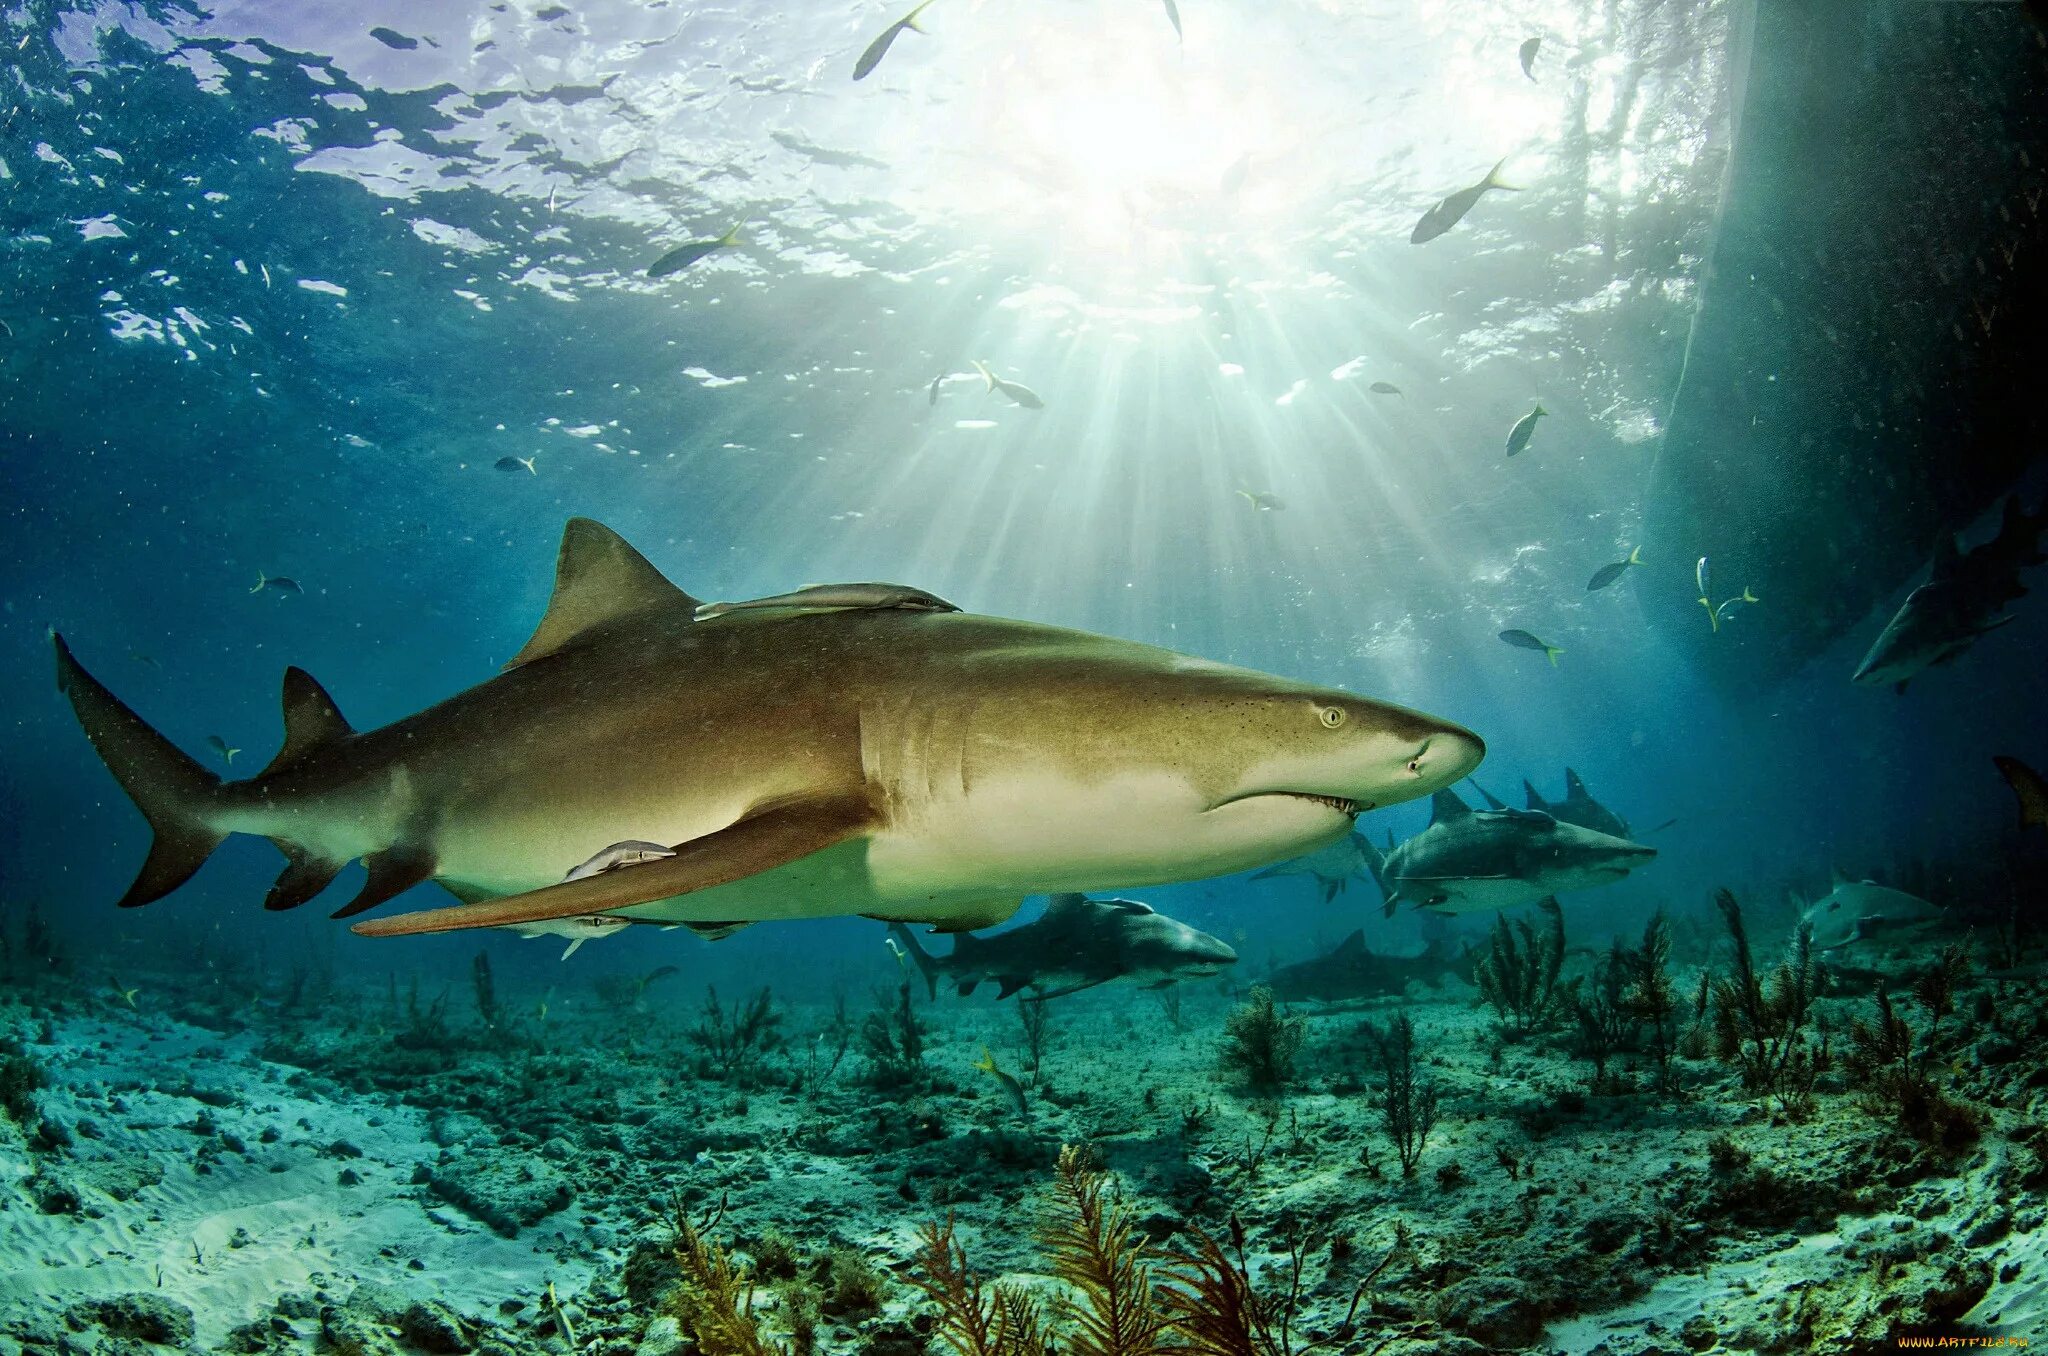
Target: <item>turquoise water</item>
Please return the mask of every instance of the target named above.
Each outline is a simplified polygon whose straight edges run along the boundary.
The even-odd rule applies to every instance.
[[[2032,602],[1902,693],[1849,680],[1947,530],[1989,539],[2005,496],[2039,502],[2038,414],[1970,384],[2037,348],[2042,47],[2022,6],[1866,5],[1817,39],[1770,5],[937,3],[856,83],[854,60],[900,13],[871,5],[26,5],[0,15],[9,60],[0,137],[5,752],[9,1028],[48,1072],[46,1120],[111,1124],[120,1086],[250,1083],[220,1117],[256,1143],[264,1067],[302,1070],[293,1111],[363,1141],[366,1095],[396,1120],[362,1148],[389,1166],[465,1142],[442,1122],[615,1083],[625,1103],[573,1107],[501,1150],[567,1180],[579,1225],[475,1226],[488,1264],[451,1245],[432,1268],[489,1270],[438,1295],[514,1350],[567,1348],[536,1297],[551,1278],[597,1316],[573,1349],[634,1351],[658,1305],[616,1279],[657,1198],[730,1152],[764,1165],[700,1191],[908,1270],[913,1225],[951,1204],[1011,1271],[1039,1276],[1021,1220],[1062,1142],[1098,1142],[1149,1220],[1251,1219],[1260,1256],[1280,1258],[1297,1217],[1376,1256],[1394,1212],[1449,1257],[1469,1204],[1435,1182],[1344,1176],[1376,1113],[1346,1016],[1303,1001],[1312,1056],[1276,1114],[1314,1120],[1280,1174],[1216,1172],[1208,1195],[1175,1188],[1174,1108],[1218,1102],[1219,1140],[1256,1138],[1265,1104],[1215,1066],[1224,1021],[1260,979],[1361,929],[1375,952],[1485,949],[1495,914],[1383,916],[1369,869],[1325,903],[1308,877],[1233,874],[1123,890],[1236,950],[1224,976],[1185,980],[1186,1011],[1126,984],[1057,999],[1070,1067],[1033,1079],[1021,1114],[975,1059],[1020,1071],[1016,1000],[926,998],[865,918],[762,922],[722,941],[635,927],[578,948],[495,933],[365,940],[326,918],[359,877],[296,913],[264,913],[277,852],[238,835],[170,899],[116,912],[149,840],[51,684],[48,634],[211,774],[253,775],[279,745],[278,674],[303,667],[368,731],[491,678],[541,617],[565,521],[599,519],[696,599],[750,599],[837,580],[898,580],[980,613],[1132,640],[1428,712],[1486,741],[1466,802],[1562,797],[1567,766],[1657,854],[1622,880],[1563,892],[1571,976],[1664,910],[1681,987],[1730,964],[1714,890],[1742,897],[1766,969],[1835,868],[1941,905],[1938,927],[1876,957],[1830,958],[1836,1056],[1882,974],[1902,993],[1948,938],[1986,939],[2039,889],[2040,829],[2020,830],[1993,755],[2048,763],[2034,688],[2048,636]],[[193,1178],[184,1140],[42,1142],[25,1115],[0,1234],[4,1339],[41,1352],[35,1325],[112,1293],[170,1294],[195,1312],[198,1349],[343,1349],[347,1297],[378,1251],[335,1244],[318,1281],[257,1268],[233,1282],[232,1212],[276,1209],[260,1178],[290,1180],[294,1230],[343,1208],[328,1162]],[[2005,1201],[2024,1240],[2039,1187],[2001,1184],[2034,1119],[2025,955],[1975,960],[1971,1033],[2011,1040],[2024,1064],[1937,1047],[1989,1121],[1978,1158],[1932,1161],[1893,1194],[1760,1221],[1673,1195],[1661,1206],[1709,1241],[1638,1249],[1584,1296],[1494,1328],[1429,1298],[1466,1280],[1447,1262],[1401,1264],[1375,1327],[1427,1350],[1542,1349],[1542,1324],[1606,1309],[1713,1263],[1715,1240]],[[1465,967],[1407,992],[1457,1098],[1455,1159],[1509,1201],[1489,1149],[1525,1106],[1585,1080],[1568,1021],[1502,1049]],[[1732,1125],[1750,1154],[1798,1156],[1800,1129],[1700,1052],[1678,1102],[1596,1086],[1602,1163],[1692,1158]],[[931,1026],[935,1085],[847,1077],[794,1128],[761,1086],[802,1088],[838,998],[887,1015],[900,980]],[[785,1008],[784,1041],[738,1111],[689,1051],[707,985],[729,999],[768,985]],[[91,1273],[82,1213],[46,1208],[68,1157],[171,1174],[100,1207],[136,1259],[115,1285]],[[1904,79],[1922,60],[1983,117],[1952,164],[1913,160],[1910,194],[1864,175],[1886,137],[1937,142]],[[1824,77],[1891,111],[1844,131],[1844,181],[1810,184],[1771,165]],[[1839,1067],[1819,1087],[1835,1173],[1862,1177],[1887,1154]],[[358,1234],[402,1237],[457,1195],[395,1168]],[[924,1341],[915,1290],[898,1289],[878,1316],[829,1327],[830,1350]],[[1416,220],[1497,163],[1508,185],[1420,246]],[[377,1055],[444,991],[450,1016],[425,1063]],[[168,1287],[148,1270],[186,1245],[123,1214],[130,1206],[212,1231]],[[668,1160],[634,1136],[663,1101],[704,1110]],[[1329,1262],[1312,1325],[1371,1347],[1341,1316],[1357,1276]],[[281,1293],[319,1292],[261,1347],[227,1345]],[[1426,797],[1359,817],[1374,845],[1424,831]],[[1109,1110],[1129,1048],[1156,1062],[1142,1103]],[[677,274],[647,276],[667,250],[739,230]],[[76,1318],[65,1341],[112,1351],[116,1327]],[[1713,626],[1693,583],[1707,558],[1710,601],[1754,595]],[[429,883],[371,917],[452,902]],[[1821,219],[1782,206],[1839,197],[1865,209]],[[478,1006],[479,953],[511,1018]],[[1508,431],[1539,403],[1547,414],[1512,458]],[[992,389],[975,364],[1036,394],[1036,409]],[[1588,578],[1639,549],[1641,563],[1597,591]],[[1897,369],[1814,358],[1903,352]]]

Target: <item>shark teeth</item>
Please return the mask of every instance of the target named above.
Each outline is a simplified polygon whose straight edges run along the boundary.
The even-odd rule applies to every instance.
[[[1349,817],[1356,817],[1360,808],[1356,802],[1347,799],[1310,793],[1290,793],[1299,798],[1326,805]]]

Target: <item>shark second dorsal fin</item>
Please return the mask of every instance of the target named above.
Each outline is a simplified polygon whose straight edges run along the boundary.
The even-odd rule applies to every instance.
[[[1474,780],[1472,785],[1479,793],[1489,810],[1502,810],[1508,808],[1504,803],[1487,791]]]
[[[1565,770],[1566,786],[1567,790],[1566,799],[1590,799],[1590,795],[1582,779],[1572,768],[1568,767]]]
[[[505,668],[513,668],[559,651],[590,630],[618,619],[658,609],[679,608],[687,619],[700,604],[669,581],[618,534],[591,519],[577,517],[568,521],[558,555],[554,588],[547,609],[531,638]]]
[[[1363,954],[1366,950],[1363,930],[1359,929],[1348,935],[1334,950],[1332,954],[1340,955]]]
[[[1838,865],[1832,865],[1830,869],[1830,886],[1832,890],[1852,883],[1848,877],[1844,874]]]
[[[1548,803],[1526,778],[1524,783],[1526,802],[1526,808],[1534,810],[1548,810]]]
[[[1472,810],[1452,791],[1447,788],[1436,791],[1432,801],[1432,810],[1431,825],[1448,822],[1469,815]]]
[[[320,683],[304,670],[294,666],[287,669],[283,680],[282,697],[284,740],[281,749],[263,771],[266,775],[298,762],[317,750],[333,745],[351,736],[354,731]]]

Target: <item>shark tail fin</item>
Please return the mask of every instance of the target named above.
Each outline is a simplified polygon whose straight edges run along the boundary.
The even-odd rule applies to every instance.
[[[208,823],[220,782],[124,704],[77,662],[62,637],[52,632],[59,688],[69,699],[83,729],[113,776],[146,818],[155,836],[144,865],[120,902],[121,907],[138,907],[164,896],[188,880],[227,835]]]
[[[900,922],[889,924],[890,933],[914,963],[926,982],[929,997],[935,999],[939,972],[936,958],[919,943],[909,928]]]

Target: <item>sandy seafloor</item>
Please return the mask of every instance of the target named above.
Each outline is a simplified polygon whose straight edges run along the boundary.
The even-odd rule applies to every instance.
[[[1048,1286],[1034,1238],[1060,1145],[1093,1143],[1156,1239],[1239,1214],[1264,1272],[1300,1237],[1306,1257],[1298,1346],[1345,1353],[1894,1351],[1902,1333],[2048,1339],[2042,1251],[2048,1199],[2041,965],[1970,975],[1942,1060],[1948,1086],[1987,1118],[1979,1141],[1953,1156],[1919,1147],[1829,1073],[1812,1116],[1793,1123],[1743,1094],[1730,1069],[1709,1059],[1680,1059],[1678,1096],[1588,1091],[1588,1068],[1562,1034],[1500,1044],[1493,1013],[1456,974],[1402,996],[1346,1005],[1294,1004],[1307,1035],[1295,1082],[1278,1097],[1252,1097],[1218,1069],[1220,1028],[1238,998],[1216,981],[1184,987],[1174,1014],[1153,994],[1111,988],[1054,1002],[1043,1063],[1022,1117],[974,1062],[985,1042],[1005,1068],[1024,1072],[1016,1003],[915,994],[928,1045],[925,1072],[898,1086],[870,1086],[858,1037],[829,1079],[814,1076],[836,1043],[829,1006],[782,1008],[781,1046],[750,1080],[719,1079],[689,1036],[704,994],[686,973],[596,987],[571,969],[548,995],[506,992],[494,1031],[481,1022],[466,974],[353,990],[325,976],[228,967],[125,977],[132,995],[82,969],[16,977],[0,1025],[44,1076],[34,1113],[0,1120],[0,1352],[669,1352],[689,1349],[663,1302],[670,1202],[701,1216],[725,1205],[711,1233],[744,1256],[779,1229],[824,1296],[818,1349],[910,1356],[931,1333],[924,1302],[902,1279],[918,1224],[954,1213],[975,1266]],[[1402,1181],[1380,1126],[1357,1025],[1409,1011],[1445,1109],[1414,1178]],[[1868,974],[1838,976],[1816,1014],[1836,1035],[1870,1007]],[[836,1249],[884,1272],[878,1309],[829,1269]],[[1338,1325],[1357,1284],[1395,1245],[1398,1222],[1408,1239],[1373,1282],[1351,1330]],[[1864,959],[1905,981],[1930,948]],[[1623,1088],[1645,1082],[1641,1057],[1615,1062]],[[889,994],[849,995],[855,1024]],[[1674,970],[1688,993],[1701,959],[1679,956]],[[764,1287],[758,1306],[772,1331],[780,1299]],[[552,1283],[575,1344],[545,1300]]]

